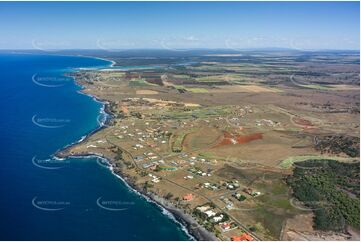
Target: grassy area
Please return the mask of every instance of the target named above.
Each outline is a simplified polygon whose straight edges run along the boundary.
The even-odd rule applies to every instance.
[[[190,78],[189,75],[181,74],[174,74],[173,73],[172,78],[182,78],[183,79]]]
[[[155,86],[157,85],[148,82],[143,78],[133,78],[135,79],[131,79],[129,82],[129,86],[133,87],[146,86]]]
[[[284,214],[281,216],[275,211],[274,211],[270,208],[265,206],[261,206],[256,210],[251,212],[251,216],[255,218],[256,221],[262,221],[261,226],[262,224],[263,231],[262,231],[266,236],[270,236],[272,238],[279,238],[281,231],[283,223],[286,219],[290,217],[290,215],[288,214]]]
[[[180,112],[178,111],[180,110],[175,110],[167,111],[166,115],[162,115],[162,118],[175,119],[175,120],[182,119],[200,118],[204,118],[218,116],[224,116],[228,114],[230,112],[231,108],[228,106],[216,106],[218,107],[200,108],[190,108],[187,110]]]
[[[104,78],[121,78],[125,76],[125,73],[121,72],[109,72],[105,74],[102,74],[106,77]]]
[[[208,90],[204,88],[186,88],[186,90],[191,92],[194,93],[208,93]]]
[[[203,153],[199,153],[199,156],[206,159],[214,159],[217,157],[215,156],[214,155],[214,154],[210,152],[201,152]]]
[[[206,152],[202,152],[198,154],[201,157],[205,159],[212,160],[219,160],[234,161],[235,159],[231,157],[219,156],[214,154],[214,153],[208,151]],[[240,159],[239,160],[238,158],[239,162],[241,162]]]
[[[207,93],[208,91],[207,89],[203,88],[188,87],[181,85],[172,85],[175,89],[180,90],[186,91],[194,93]]]
[[[177,134],[175,138],[172,146],[172,150],[175,152],[180,152],[182,149],[182,143],[184,138],[187,133],[185,132],[181,132]]]
[[[331,90],[334,88],[325,85],[313,84],[306,84],[308,85],[299,84],[300,87],[308,88],[312,89],[325,90]]]
[[[199,82],[213,82],[226,81],[227,77],[226,75],[216,75],[214,76],[205,76],[196,78],[196,81]]]
[[[293,209],[294,209],[290,203],[289,199],[281,199],[273,201],[272,201],[271,205],[274,205],[276,207],[290,210]]]
[[[176,133],[172,144],[172,151],[174,152],[178,152],[182,151],[183,147],[183,141],[186,135],[194,131],[194,129],[190,129],[186,131],[181,131]]]

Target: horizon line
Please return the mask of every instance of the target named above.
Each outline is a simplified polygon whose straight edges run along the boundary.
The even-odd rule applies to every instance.
[[[56,49],[46,49],[26,48],[22,49],[20,48],[16,49],[12,49],[0,48],[0,51],[37,51],[41,52],[54,51],[95,51],[108,52],[125,51],[148,50],[167,51],[171,52],[184,51],[220,51],[218,50],[225,51],[232,51],[236,52],[243,51],[297,51],[301,52],[305,51],[305,52],[328,51],[360,51],[360,49],[302,49],[282,47],[266,47],[237,49],[227,48],[176,48],[172,49],[158,48],[149,48],[143,47],[145,48],[140,48],[118,49],[111,49],[105,50],[107,49],[91,48],[78,48]]]

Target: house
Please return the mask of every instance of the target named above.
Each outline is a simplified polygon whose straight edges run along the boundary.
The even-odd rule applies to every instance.
[[[226,208],[229,210],[233,209],[234,204],[231,202],[229,202],[226,204]]]
[[[143,148],[144,146],[140,144],[135,144],[135,147],[139,148]]]
[[[187,175],[189,176],[186,176],[183,178],[187,180],[188,179],[193,179],[193,176]]]
[[[160,181],[158,177],[154,177],[156,178],[152,179],[152,182],[157,183]]]
[[[236,198],[238,201],[242,201],[246,200],[246,196],[243,195],[239,193],[234,193],[232,196]]]
[[[156,164],[152,164],[149,168],[154,171],[157,169],[158,165]]]
[[[220,226],[222,230],[227,231],[231,229],[231,224],[226,222],[222,223],[220,223]]]
[[[222,221],[222,220],[224,216],[223,214],[218,215],[220,216],[213,217],[213,221],[216,223]]]
[[[160,178],[152,174],[148,174],[149,177],[153,178],[152,181],[152,182],[157,183],[160,181]]]
[[[254,240],[253,237],[252,237],[246,233],[244,233],[239,236],[234,236],[230,239],[233,241],[252,241]]]
[[[209,208],[210,210],[210,206],[202,206],[195,208],[201,212],[204,212],[208,210]]]
[[[193,194],[189,193],[190,194],[186,194],[184,197],[183,195],[183,200],[188,201],[192,201],[194,199]]]
[[[149,164],[148,162],[148,164],[146,163],[142,165],[144,169],[151,168],[149,167],[153,166],[153,164]]]
[[[213,210],[209,210],[204,212],[207,216],[208,217],[210,218],[211,217],[215,216],[216,214]]]

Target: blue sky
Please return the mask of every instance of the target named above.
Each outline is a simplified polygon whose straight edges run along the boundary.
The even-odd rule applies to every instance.
[[[360,22],[359,9],[359,2],[180,2],[38,2],[33,3],[15,2],[0,2],[0,49],[61,49],[78,48],[99,49],[160,48],[170,49],[191,48],[231,48],[235,49],[277,47],[303,49],[359,49]]]

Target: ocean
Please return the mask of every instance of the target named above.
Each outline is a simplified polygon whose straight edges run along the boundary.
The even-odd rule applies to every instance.
[[[52,159],[52,154],[63,147],[77,141],[85,135],[99,127],[98,119],[102,105],[91,97],[80,93],[81,88],[74,83],[73,79],[64,75],[79,68],[104,68],[109,66],[110,62],[94,58],[63,56],[52,54],[40,54],[0,53],[1,112],[0,129],[0,197],[0,240],[190,240],[183,227],[160,208],[134,192],[110,171],[106,165],[95,158],[83,158],[58,160]]]

